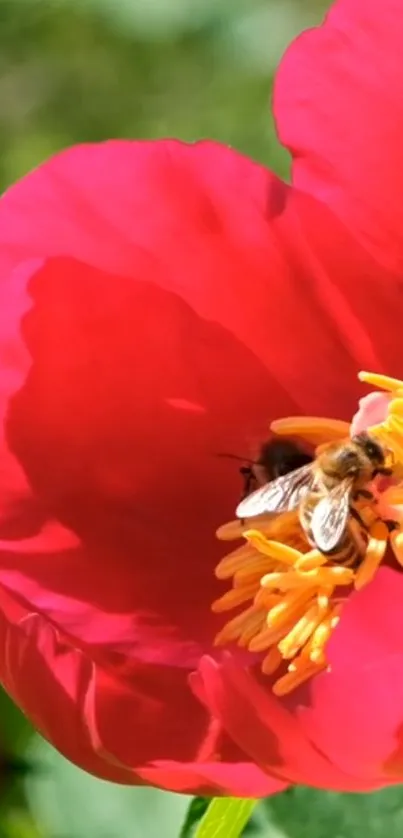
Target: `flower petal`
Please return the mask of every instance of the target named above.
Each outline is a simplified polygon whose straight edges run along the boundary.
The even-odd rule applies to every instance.
[[[366,430],[370,427],[378,424],[382,422],[386,419],[388,406],[390,401],[390,395],[378,392],[373,392],[359,400],[359,408],[352,419],[351,426],[351,435],[356,435]]]
[[[87,770],[105,779],[128,783],[127,773],[124,767],[118,768],[108,765],[91,748],[84,718],[80,712],[82,699],[91,680],[93,667],[92,662],[62,639],[51,625],[38,627],[40,622],[35,615],[29,615],[24,607],[0,590],[0,639],[1,655],[7,659],[7,668],[2,667],[1,678],[2,684],[23,711],[46,737],[50,739],[64,754],[79,765],[85,765]]]
[[[196,763],[180,766],[176,764],[159,761],[154,766],[139,770],[139,776],[149,784],[174,791],[180,791],[193,794],[219,795],[228,796],[256,798],[265,797],[283,791],[287,788],[286,784],[266,774],[251,762],[243,762],[241,757],[236,764],[222,763]]]
[[[270,774],[285,781],[347,791],[367,791],[377,786],[367,778],[358,778],[334,765],[310,741],[298,719],[271,693],[269,684],[265,687],[260,686],[249,670],[243,669],[232,659],[219,665],[207,657],[201,661],[198,678],[201,682],[205,703],[238,745],[260,766]],[[195,691],[201,694],[200,684],[196,680]]]
[[[351,597],[344,607],[342,618],[328,647],[331,672],[317,677],[310,686],[309,707],[300,706],[297,712],[299,721],[308,737],[341,770],[369,780],[378,777],[380,782],[403,781],[403,743],[401,735],[403,723],[403,575],[387,567],[379,570],[374,581]]]
[[[269,374],[253,354],[220,325],[202,319],[182,299],[156,285],[106,273],[66,258],[47,261],[29,283],[34,305],[24,317],[23,333],[33,364],[4,404],[7,415],[7,449],[23,467],[28,497],[34,495],[46,519],[60,521],[81,547],[80,554],[64,553],[63,569],[41,554],[48,534],[49,552],[58,551],[58,538],[40,525],[41,541],[20,549],[18,525],[13,543],[3,543],[0,571],[8,572],[4,583],[23,593],[32,606],[41,607],[40,589],[49,590],[45,610],[52,608],[52,593],[97,606],[98,613],[120,614],[132,623],[131,640],[136,647],[140,643],[143,658],[167,655],[167,647],[183,644],[181,654],[195,665],[200,649],[209,650],[219,624],[209,607],[220,591],[213,571],[222,551],[214,533],[221,522],[231,516],[242,488],[236,463],[218,454],[225,451],[248,456],[253,439],[264,435],[270,411],[288,409],[291,397],[272,383]],[[79,619],[78,636],[84,641],[89,621]],[[58,604],[51,619],[65,620],[65,608]],[[248,398],[239,382],[248,381]],[[30,562],[29,551],[39,558]],[[141,642],[135,639],[141,625]]]
[[[309,369],[316,382],[316,386],[321,385],[322,398],[332,398],[336,384],[334,379],[336,367],[329,375],[332,342],[339,340],[347,351],[354,368],[354,378],[362,368],[363,357],[371,359],[371,369],[400,378],[402,369],[401,342],[401,329],[403,306],[403,287],[400,277],[380,266],[367,250],[329,208],[305,192],[293,188],[277,226],[291,259],[297,260],[301,287],[310,291],[304,303],[315,308],[315,321],[310,326],[313,336],[319,326],[319,341],[315,360],[309,354]],[[339,392],[340,404],[334,407],[332,415],[350,420],[362,391],[362,385],[355,390],[355,403],[351,405],[350,415],[345,417],[342,406],[348,394]],[[343,380],[350,387],[350,376],[340,355],[338,362],[344,364],[337,368],[337,379]],[[323,325],[329,330],[327,347],[321,335]],[[312,396],[309,388],[307,398]],[[316,416],[321,412],[316,408]]]
[[[403,120],[402,92],[403,86],[403,69],[401,58],[403,19],[399,0],[338,0],[331,9],[323,26],[305,33],[293,43],[280,67],[275,90],[275,109],[280,138],[293,154],[293,184],[328,205],[348,226],[380,263],[401,274],[403,266],[403,251],[401,231],[403,225],[401,147]]]
[[[4,343],[17,371],[12,383],[6,375],[3,408],[7,415],[7,450],[23,466],[24,489],[32,506],[32,490],[46,520],[56,518],[72,531],[91,561],[87,577],[71,571],[81,560],[68,558],[56,579],[46,559],[28,567],[26,558],[17,563],[18,543],[4,547],[5,584],[22,590],[33,607],[44,607],[39,592],[49,590],[45,611],[55,620],[58,608],[63,625],[76,606],[52,608],[51,596],[64,590],[73,601],[97,602],[98,612],[124,615],[132,642],[144,659],[166,654],[170,647],[170,660],[182,658],[189,666],[201,651],[208,651],[219,620],[210,613],[210,603],[218,594],[212,571],[221,549],[213,537],[219,523],[230,515],[237,500],[237,481],[233,462],[215,455],[223,451],[249,456],[256,440],[263,438],[271,418],[317,402],[340,411],[358,385],[346,373],[355,364],[339,339],[329,340],[329,324],[317,319],[315,298],[302,319],[298,314],[298,268],[286,266],[272,222],[275,200],[285,196],[284,188],[267,172],[232,152],[209,143],[190,148],[177,143],[112,143],[75,149],[58,156],[8,193],[0,207],[5,241],[0,253],[42,257],[42,263],[33,263],[29,292],[33,303],[24,318],[23,335],[34,365],[20,339],[21,311],[30,304],[26,286],[29,275],[21,277],[24,304],[14,311],[9,291],[17,287],[14,274],[4,278],[2,309],[15,345]],[[316,358],[322,344],[325,369],[339,370],[325,391],[315,376],[307,376],[309,350]],[[286,317],[273,342],[266,340],[271,301],[276,298],[280,304],[271,331]],[[85,626],[93,626],[78,608],[75,628],[64,626],[87,643]],[[221,221],[213,236],[206,200],[213,204]],[[183,252],[173,234],[182,224],[185,240],[194,242]],[[260,349],[268,368],[248,346],[261,330]],[[245,305],[245,275],[252,277],[256,287]],[[121,272],[114,274],[93,265],[103,261]],[[92,568],[102,566],[95,587],[91,587]],[[43,260],[50,250],[73,253]],[[16,347],[24,356],[24,366],[15,363]],[[242,204],[233,200],[243,185]],[[284,384],[277,382],[278,372],[284,367]],[[293,305],[281,301],[294,291]],[[76,260],[78,254],[92,262],[92,266]],[[21,519],[13,524],[21,538]],[[171,189],[175,178],[181,195]],[[310,351],[306,326],[311,324]],[[192,306],[181,298],[178,290],[191,300]],[[203,302],[208,319],[200,314]],[[113,571],[118,566],[123,582]],[[39,589],[33,594],[32,578]]]
[[[41,732],[69,759],[96,776],[119,783],[136,785],[149,784],[170,790],[191,793],[263,796],[281,790],[285,785],[267,777],[227,740],[218,723],[211,720],[186,687],[186,681],[171,667],[139,667],[131,673],[109,663],[106,669],[83,649],[78,648],[56,628],[36,614],[27,612],[24,606],[0,588],[0,641],[1,657],[7,659],[7,667],[2,673],[2,683],[13,698]],[[161,683],[165,683],[173,699],[170,706],[161,699]],[[200,748],[200,760],[193,750],[198,744]],[[182,725],[184,713],[188,725]],[[158,754],[165,755],[165,759],[158,759]],[[213,762],[221,756],[221,763]],[[150,753],[156,759],[149,761]]]
[[[156,286],[115,277],[67,258],[48,260],[35,270],[29,284],[33,305],[25,292],[21,306],[9,308],[8,328],[13,321],[15,332],[3,349],[13,376],[3,367],[1,378],[6,434],[0,454],[10,466],[6,482],[1,484],[0,575],[3,597],[0,603],[4,631],[0,670],[2,682],[37,726],[69,757],[96,774],[123,782],[147,781],[186,790],[237,793],[267,794],[279,787],[253,766],[241,777],[234,764],[248,765],[242,752],[228,754],[229,775],[210,764],[226,743],[205,743],[210,718],[188,691],[187,676],[204,649],[209,649],[218,626],[209,606],[219,591],[213,569],[221,551],[214,530],[229,515],[238,495],[235,464],[215,455],[228,446],[246,452],[247,438],[259,417],[263,428],[268,418],[261,412],[267,372],[252,354],[219,325],[202,320],[180,298]],[[245,400],[237,376],[248,379],[251,397]],[[24,346],[19,350],[21,320],[32,363]],[[42,684],[32,697],[30,670]],[[10,601],[22,609],[15,626]],[[21,284],[26,289],[28,276],[21,271]],[[86,717],[77,726],[77,713]],[[136,768],[145,770],[143,781]]]
[[[19,260],[36,257],[68,256],[109,273],[156,283],[184,299],[203,318],[219,322],[259,358],[271,373],[274,390],[292,392],[295,413],[338,415],[349,419],[360,390],[354,379],[359,368],[379,369],[384,361],[378,350],[384,303],[389,302],[382,275],[361,259],[359,268],[371,284],[371,297],[356,317],[349,314],[349,297],[356,296],[351,286],[345,296],[343,271],[329,265],[330,276],[324,276],[312,258],[312,246],[301,233],[301,212],[308,227],[318,229],[319,246],[326,237],[332,242],[334,218],[312,199],[295,213],[293,192],[274,175],[228,148],[208,141],[190,145],[170,140],[153,142],[110,141],[106,143],[78,146],[57,155],[7,192],[0,204],[0,261],[4,273]],[[364,338],[368,307],[377,314],[375,329],[371,323],[371,341]],[[347,263],[354,243],[347,240],[334,244]],[[387,343],[394,352],[397,336],[390,325]],[[326,393],[320,381],[327,379]],[[276,397],[267,400],[276,406]]]
[[[284,789],[285,784],[267,775],[247,759],[243,753],[227,738],[219,721],[205,716],[204,712],[197,714],[193,705],[194,699],[181,678],[172,669],[137,667],[131,686],[122,684],[102,673],[91,706],[91,718],[94,740],[98,740],[104,753],[119,764],[127,764],[135,756],[138,760],[143,746],[145,755],[154,752],[154,758],[147,763],[145,759],[138,773],[143,780],[169,789],[197,793],[231,794],[237,796],[262,797]],[[143,714],[142,732],[139,725],[127,730],[127,718],[133,715],[134,700],[140,698],[142,693],[149,696],[148,708]],[[165,712],[163,736],[158,697],[164,684],[167,691],[173,690],[176,700],[172,714]],[[169,738],[176,748],[175,761],[160,757],[164,747],[164,739]],[[192,762],[185,762],[188,740],[196,741],[197,736],[201,748],[194,755]],[[188,719],[188,731],[184,736],[183,719]],[[194,728],[191,735],[189,730],[191,723]]]
[[[92,697],[91,734],[118,764],[127,761],[124,738],[116,726],[116,740],[107,721],[119,704],[145,722],[132,695],[141,666],[147,666],[146,710],[151,695],[160,707],[161,733],[158,741],[146,731],[141,758],[151,763],[175,760],[178,739],[185,741],[182,764],[197,760],[201,741],[189,720],[200,706],[182,714],[178,727],[163,722],[172,718],[183,697],[188,674],[203,652],[209,652],[220,618],[209,611],[220,587],[212,572],[221,550],[213,535],[218,524],[232,513],[238,494],[235,465],[217,453],[250,454],[274,417],[297,412],[348,415],[357,392],[354,367],[374,368],[373,357],[384,339],[382,321],[367,340],[359,317],[350,316],[343,286],[339,307],[311,263],[307,246],[299,230],[300,217],[287,189],[268,173],[229,150],[208,143],[189,148],[176,143],[117,143],[75,149],[58,156],[9,192],[0,205],[0,261],[2,265],[0,408],[4,432],[0,452],[5,477],[0,482],[0,582],[5,596],[23,606],[33,628],[30,655],[46,647],[46,684],[67,642],[98,672],[124,673],[126,688],[96,688]],[[4,604],[4,649],[13,637],[13,654],[0,655],[0,675],[24,708],[62,749],[68,747],[43,697],[43,709],[31,703],[24,665],[25,637]],[[82,698],[80,667],[67,686],[56,668],[53,702],[67,690],[72,697],[65,712],[75,714]],[[372,278],[371,312],[382,315],[390,300],[381,274],[365,270]],[[396,318],[386,333],[393,354],[401,330]],[[311,198],[306,213],[308,221],[321,212]],[[169,690],[164,675],[170,672],[178,689]],[[320,231],[332,235],[332,216]],[[88,754],[88,732],[80,732]],[[249,759],[237,750],[236,762]]]

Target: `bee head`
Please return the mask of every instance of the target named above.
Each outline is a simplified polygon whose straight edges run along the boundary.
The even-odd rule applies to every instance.
[[[383,447],[373,438],[364,432],[354,437],[352,441],[359,446],[373,465],[378,466],[383,466],[385,462],[385,453]]]

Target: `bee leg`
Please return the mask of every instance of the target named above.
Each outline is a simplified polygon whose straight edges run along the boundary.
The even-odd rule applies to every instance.
[[[240,466],[239,472],[243,479],[243,490],[241,500],[244,500],[251,492],[254,479],[254,475],[253,471],[250,466]]]
[[[374,500],[374,496],[372,492],[366,489],[358,489],[354,496],[354,499],[359,499],[360,497],[369,500]]]
[[[379,475],[386,476],[392,476],[393,474],[393,470],[392,468],[384,467],[380,467],[373,470],[372,476],[373,478]]]

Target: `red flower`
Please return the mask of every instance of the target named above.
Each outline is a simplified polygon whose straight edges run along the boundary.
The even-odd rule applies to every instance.
[[[290,413],[327,414],[349,419],[359,393],[355,372],[362,367],[403,376],[401,342],[403,243],[401,142],[403,70],[401,51],[403,28],[400,0],[338,0],[324,26],[297,39],[282,64],[274,94],[279,136],[294,154],[293,186],[229,149],[209,142],[189,146],[173,141],[142,143],[120,141],[77,147],[60,154],[11,189],[0,204],[2,445],[0,451],[0,638],[2,683],[35,725],[70,759],[100,777],[124,783],[148,783],[180,791],[262,796],[295,781],[339,789],[364,790],[403,779],[402,577],[390,569],[380,570],[373,584],[353,596],[331,644],[332,674],[320,676],[287,700],[274,699],[267,682],[243,667],[249,658],[222,661],[212,642],[222,619],[210,611],[211,602],[223,591],[213,572],[220,555],[215,528],[233,514],[239,490],[234,462],[215,456],[222,450],[244,455],[265,435],[270,419]],[[188,676],[200,666],[191,691]]]

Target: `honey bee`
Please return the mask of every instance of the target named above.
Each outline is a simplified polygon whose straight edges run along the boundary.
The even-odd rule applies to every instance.
[[[301,525],[310,544],[325,554],[335,554],[342,551],[345,558],[359,547],[354,530],[350,526],[351,517],[358,518],[361,527],[365,530],[365,525],[352,505],[360,496],[369,499],[373,497],[367,486],[377,475],[391,475],[393,470],[386,466],[388,452],[369,434],[363,432],[353,437],[347,442],[330,444],[314,461],[266,483],[240,502],[236,511],[237,517],[244,519],[267,513],[280,513],[298,509]]]

